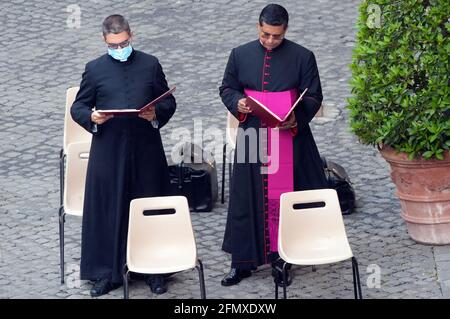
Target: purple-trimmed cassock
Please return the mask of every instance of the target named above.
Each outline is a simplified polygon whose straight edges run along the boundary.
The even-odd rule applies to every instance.
[[[230,55],[220,90],[220,95],[225,106],[240,122],[239,127],[243,129],[238,131],[232,178],[230,186],[230,194],[228,215],[222,249],[232,255],[232,267],[243,269],[254,269],[258,266],[271,262],[278,257],[277,244],[279,205],[279,197],[282,192],[326,188],[327,186],[319,153],[308,124],[320,108],[323,98],[318,70],[314,54],[307,49],[285,38],[280,45],[272,50],[265,49],[258,40],[243,45],[233,49]],[[237,111],[238,100],[249,95],[259,100],[272,109],[285,109],[294,103],[297,97],[306,87],[308,90],[302,101],[294,110],[298,126],[286,131],[270,129],[256,117],[251,114],[242,114]],[[249,128],[254,129],[255,134],[250,132]]]

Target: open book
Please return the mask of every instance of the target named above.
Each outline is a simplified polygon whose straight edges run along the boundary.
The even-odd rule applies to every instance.
[[[282,112],[284,114],[277,114],[268,107],[259,101],[249,95],[246,99],[246,102],[252,112],[252,114],[256,116],[262,121],[270,127],[276,127],[282,122],[286,121],[295,108],[299,103],[302,99],[305,93],[307,92],[308,88],[305,89],[300,95],[290,109],[288,109],[286,113]]]
[[[109,109],[97,110],[100,114],[111,115],[127,115],[134,114],[138,115],[138,114],[143,112],[152,107],[153,107],[159,102],[170,95],[175,91],[176,87],[175,86],[170,89],[158,97],[139,109]]]

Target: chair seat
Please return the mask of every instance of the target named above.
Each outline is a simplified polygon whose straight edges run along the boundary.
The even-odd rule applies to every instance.
[[[83,210],[84,196],[80,196],[72,195],[73,196],[67,195],[65,199],[64,204],[65,213],[69,215],[80,216],[84,215],[83,214]]]
[[[90,149],[91,145],[90,140],[85,142],[80,142],[72,143],[67,146],[67,153],[66,168],[64,182],[64,196],[63,200],[64,210],[66,214],[71,215],[82,216],[83,212],[86,177]]]
[[[160,274],[176,272],[194,268],[196,265],[196,255],[192,254],[192,250],[188,247],[185,249],[180,249],[180,244],[176,247],[169,247],[165,246],[164,250],[158,249],[143,249],[133,250],[129,260],[128,261],[128,269],[133,272],[149,274]],[[133,259],[139,260],[138,264],[134,264]]]
[[[313,241],[301,240],[297,241],[294,245],[290,246],[286,252],[280,251],[280,256],[289,263],[300,265],[317,265],[331,263],[346,260],[354,256],[347,241],[337,241],[336,238],[325,238],[321,238]]]
[[[130,203],[126,264],[123,270],[124,292],[124,298],[128,300],[128,272],[147,274],[165,274],[174,273],[194,268],[198,269],[201,294],[202,299],[206,298],[203,267],[201,260],[197,258],[196,244],[187,198],[183,196],[164,196],[160,197],[135,198]],[[170,214],[162,214],[158,212],[169,209],[174,211]],[[158,293],[155,289],[151,284],[151,290]],[[145,214],[152,211],[156,214]]]

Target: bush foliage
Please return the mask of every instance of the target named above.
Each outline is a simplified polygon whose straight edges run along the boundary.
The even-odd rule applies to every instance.
[[[419,156],[442,159],[445,152],[449,153],[450,143],[450,82],[449,78],[450,72],[450,0],[369,0],[360,4],[360,17],[357,23],[358,33],[351,66],[353,75],[351,80],[352,96],[349,100],[350,120],[352,130],[363,143],[374,145],[388,145],[399,151],[407,153],[411,159]]]

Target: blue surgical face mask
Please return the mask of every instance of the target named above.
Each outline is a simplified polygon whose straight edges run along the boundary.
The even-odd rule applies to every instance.
[[[132,52],[132,47],[130,43],[129,45],[123,48],[117,49],[112,49],[108,48],[108,54],[113,58],[122,62],[127,61],[128,57],[130,56]]]

